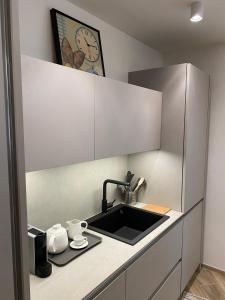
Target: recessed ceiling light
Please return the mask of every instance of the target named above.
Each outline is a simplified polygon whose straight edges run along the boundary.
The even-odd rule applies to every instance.
[[[190,21],[195,22],[199,22],[203,20],[203,16],[204,12],[202,3],[200,1],[196,1],[191,4],[191,14]]]

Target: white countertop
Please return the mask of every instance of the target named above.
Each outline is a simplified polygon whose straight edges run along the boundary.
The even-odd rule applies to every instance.
[[[130,245],[92,231],[87,230],[102,238],[102,243],[91,249],[71,262],[67,265],[63,267],[57,267],[53,265],[52,275],[50,277],[43,279],[30,275],[30,280],[31,300],[67,300],[71,299],[76,300],[82,299],[123,265],[146,246],[151,243],[169,227],[183,215],[183,213],[172,210],[166,214],[171,217],[133,246]],[[143,205],[139,203],[137,206],[142,207]]]

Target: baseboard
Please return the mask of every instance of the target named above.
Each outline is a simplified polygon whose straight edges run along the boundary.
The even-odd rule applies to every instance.
[[[212,266],[206,264],[202,264],[202,266],[211,270],[213,270],[219,272],[223,274],[225,274],[225,271]]]

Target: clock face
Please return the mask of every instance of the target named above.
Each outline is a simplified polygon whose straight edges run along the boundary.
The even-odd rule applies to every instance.
[[[76,32],[75,39],[78,49],[84,53],[85,55],[85,59],[86,59],[91,62],[95,62],[99,59],[100,51],[98,43],[95,36],[92,32],[92,31],[84,27],[80,27]]]

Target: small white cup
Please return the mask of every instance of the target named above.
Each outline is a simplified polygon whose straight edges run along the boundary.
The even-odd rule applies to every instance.
[[[68,235],[71,240],[72,238],[73,240],[74,236],[78,235],[82,235],[83,232],[87,229],[88,225],[89,224],[85,221],[81,221],[77,219],[73,219],[75,220],[68,221],[66,222],[68,226]]]
[[[76,235],[76,237],[75,235],[73,239],[73,243],[75,246],[79,246],[78,247],[83,245],[83,244],[87,242],[87,237],[85,237],[82,235]]]

